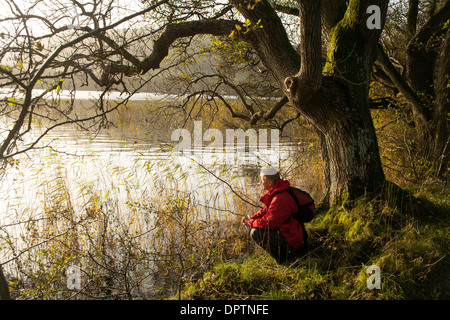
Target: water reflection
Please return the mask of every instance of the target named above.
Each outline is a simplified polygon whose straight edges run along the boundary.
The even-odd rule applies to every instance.
[[[32,151],[20,157],[16,165],[10,168],[1,183],[0,216],[3,222],[20,212],[27,211],[39,212],[44,201],[43,197],[49,192],[47,184],[57,178],[63,178],[68,189],[73,192],[72,199],[78,199],[80,190],[87,185],[101,193],[116,193],[121,208],[133,196],[137,202],[141,197],[149,197],[156,181],[164,181],[169,184],[180,183],[171,187],[190,192],[195,192],[206,200],[212,185],[216,185],[215,191],[231,192],[223,181],[232,181],[239,188],[239,178],[247,176],[255,177],[261,166],[266,165],[267,159],[263,149],[260,154],[247,153],[232,165],[227,164],[225,158],[228,154],[208,151],[207,148],[194,149],[188,154],[173,150],[170,143],[135,143],[104,132],[93,137],[74,128],[66,128],[52,130],[43,140],[43,144],[51,141],[51,148]],[[287,159],[297,151],[296,144],[281,141],[279,159]],[[214,171],[219,174],[220,179],[213,175]],[[255,193],[259,191],[255,185]]]
[[[221,254],[226,246],[235,247],[228,237],[237,238],[230,234],[229,221],[221,218],[248,213],[234,207],[233,191],[239,194],[243,200],[257,204],[261,191],[256,178],[262,165],[267,164],[263,150],[259,153],[247,153],[234,164],[225,162],[226,153],[214,152],[202,146],[183,153],[171,148],[172,143],[139,143],[108,132],[102,132],[93,137],[74,128],[52,130],[42,143],[52,142],[50,148],[32,151],[19,157],[16,165],[9,168],[0,184],[0,240],[12,242],[7,246],[0,247],[0,263],[11,262],[4,265],[4,270],[18,278],[25,274],[56,274],[64,280],[54,291],[53,298],[73,296],[73,292],[66,293],[64,268],[72,265],[79,266],[90,278],[82,280],[87,297],[95,296],[126,297],[133,295],[153,298],[169,282],[172,287],[177,285],[182,277],[190,273],[194,274],[212,262],[214,254]],[[297,145],[280,141],[278,158],[282,161],[297,153]],[[34,292],[34,282],[22,286]],[[31,219],[42,220],[40,225],[27,223]],[[106,293],[97,291],[103,287],[107,287]],[[175,264],[183,258],[181,265]],[[49,242],[56,235],[55,242]]]

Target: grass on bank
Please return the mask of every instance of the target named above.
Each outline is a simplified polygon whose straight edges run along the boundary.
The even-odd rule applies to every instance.
[[[187,283],[179,296],[183,299],[446,299],[450,298],[449,220],[450,204],[447,190],[440,188],[414,190],[414,198],[399,192],[397,188],[391,186],[384,190],[383,195],[372,199],[368,197],[350,201],[344,197],[335,203],[333,207],[327,211],[320,209],[314,221],[307,226],[310,237],[310,249],[307,255],[286,265],[279,265],[261,249],[257,248],[252,255],[240,262],[226,261],[216,265],[213,270],[205,274],[198,281]],[[367,268],[371,265],[378,265],[381,271],[381,289],[370,290],[367,286]]]

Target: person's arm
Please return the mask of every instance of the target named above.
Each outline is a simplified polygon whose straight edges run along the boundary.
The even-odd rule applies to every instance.
[[[265,208],[262,208],[256,213],[250,216],[250,219],[258,219],[262,217],[266,214],[267,210],[267,207],[263,207]]]
[[[278,195],[273,198],[271,203],[267,210],[266,214],[260,216],[256,214],[248,221],[249,226],[253,228],[268,229],[274,229],[278,227],[282,224],[292,215],[292,211],[289,206],[286,202],[286,198]]]
[[[267,207],[263,207],[265,208],[262,208],[256,213],[250,216],[251,215],[244,216],[241,221],[242,224],[248,227],[252,227],[251,226],[250,222],[254,220],[254,219],[258,219],[262,218],[265,214],[267,210]]]

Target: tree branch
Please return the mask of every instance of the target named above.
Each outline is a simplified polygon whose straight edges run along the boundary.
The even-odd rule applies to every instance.
[[[253,125],[257,123],[260,119],[269,120],[274,118],[277,113],[281,110],[281,108],[289,102],[288,96],[284,96],[281,100],[274,105],[271,109],[266,112],[258,112],[254,114],[253,115],[250,120],[250,124]]]
[[[239,22],[230,20],[217,19],[219,20],[191,21],[168,25],[160,37],[154,43],[153,50],[151,54],[141,62],[138,68],[137,72],[144,74],[150,70],[159,68],[162,61],[168,54],[169,48],[177,39],[201,34],[220,35],[229,35],[234,28],[236,24],[240,24]]]
[[[298,17],[299,15],[299,10],[298,8],[280,4],[276,3],[274,3],[272,4],[275,10],[282,13],[295,16]]]
[[[265,67],[270,71],[280,88],[285,89],[284,82],[286,77],[297,74],[300,68],[300,57],[290,41],[283,24],[277,13],[270,3],[266,0],[254,1],[256,0],[229,0],[233,5],[251,24],[252,27],[258,25],[262,28],[256,28],[250,32],[248,36],[243,40],[248,42],[254,48]]]
[[[419,0],[409,0],[409,6],[407,14],[407,31],[410,36],[413,36],[415,33],[417,28],[417,24],[419,7]]]
[[[409,85],[394,65],[390,61],[389,57],[384,50],[380,43],[377,48],[377,60],[380,64],[383,70],[409,103],[410,103],[415,116],[422,124],[426,126],[427,121],[424,115],[423,111],[424,109],[420,100],[420,99],[416,93]]]
[[[21,129],[25,119],[28,114],[29,113],[32,101],[32,92],[36,84],[47,70],[51,67],[55,60],[64,50],[73,46],[89,38],[94,38],[106,31],[114,28],[134,18],[144,14],[168,2],[167,0],[163,0],[136,13],[129,15],[113,23],[102,28],[99,28],[83,34],[70,41],[67,42],[57,47],[43,62],[31,77],[31,73],[28,85],[24,86],[25,94],[24,100],[17,120],[9,131],[7,136],[2,142],[0,146],[0,159],[4,159],[12,157],[13,155],[24,151],[17,152],[13,154],[4,155],[13,145]],[[21,86],[25,84],[22,82],[17,82]],[[31,149],[27,147],[25,151]],[[7,73],[4,69],[3,74]],[[18,8],[15,8],[22,14]],[[30,38],[28,35],[28,42]],[[32,147],[36,144],[34,143]]]
[[[322,45],[321,36],[321,0],[312,1],[304,0],[298,0],[300,25],[299,27],[300,35],[300,46],[301,66],[299,72],[294,78],[290,77],[286,78],[285,83],[287,90],[293,97],[293,99],[301,103],[307,103],[316,93],[320,87],[322,78],[321,55],[321,49]]]
[[[450,0],[446,0],[439,10],[435,12],[415,34],[410,40],[406,47],[407,57],[407,66],[406,73],[412,88],[416,91],[425,93],[433,97],[435,95],[434,90],[434,68],[438,50],[441,42],[441,36],[445,34],[445,29],[441,26],[450,18]],[[431,118],[431,115],[427,115],[427,118]]]

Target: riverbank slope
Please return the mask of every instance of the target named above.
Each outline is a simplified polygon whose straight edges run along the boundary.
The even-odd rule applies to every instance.
[[[450,299],[450,264],[448,243],[450,226],[449,219],[450,205],[448,188],[444,186],[408,186],[409,195],[403,194],[394,186],[389,184],[380,196],[373,198],[367,197],[352,201],[343,198],[328,210],[320,210],[314,221],[309,225],[310,245],[308,254],[286,265],[277,265],[276,261],[259,248],[243,261],[226,261],[217,265],[195,282],[186,283],[184,290],[178,295],[183,299],[365,299]],[[367,270],[373,264],[380,268],[381,289],[369,288],[368,281],[373,284]]]

